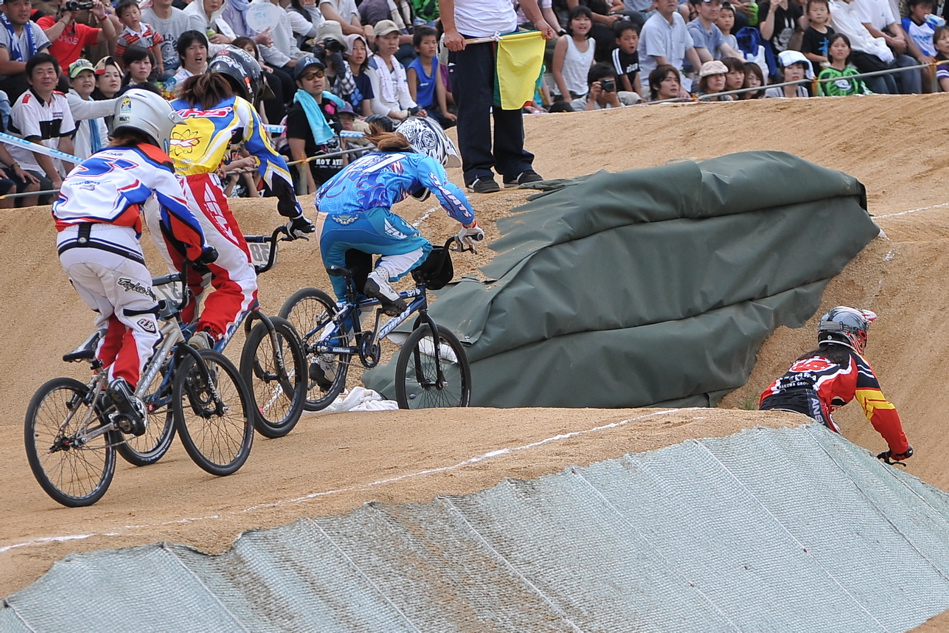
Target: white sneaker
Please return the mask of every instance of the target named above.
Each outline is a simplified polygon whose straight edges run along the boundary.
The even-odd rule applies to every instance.
[[[388,281],[388,275],[384,272],[373,271],[369,275],[364,288],[364,292],[368,297],[378,299],[385,314],[389,316],[397,316],[407,309],[407,305],[404,300]]]

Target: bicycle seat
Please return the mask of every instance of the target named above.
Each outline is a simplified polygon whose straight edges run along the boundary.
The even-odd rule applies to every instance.
[[[66,354],[62,357],[64,362],[90,361],[95,359],[95,354],[100,338],[105,334],[101,331],[96,331],[85,341],[77,348],[71,352]]]
[[[341,266],[334,265],[327,268],[327,273],[331,276],[335,276],[339,277],[350,278],[353,276],[353,272],[349,269]]]

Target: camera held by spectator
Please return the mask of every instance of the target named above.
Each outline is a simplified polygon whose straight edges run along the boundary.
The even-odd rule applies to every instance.
[[[72,12],[74,11],[91,10],[95,3],[91,0],[69,0],[64,6],[64,10]]]

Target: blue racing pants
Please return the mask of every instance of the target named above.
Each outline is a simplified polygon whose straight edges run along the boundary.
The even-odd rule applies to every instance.
[[[395,281],[423,263],[431,250],[431,243],[420,235],[419,231],[388,209],[375,207],[356,214],[327,214],[320,212],[317,219],[321,256],[325,267],[346,265],[346,251],[351,250],[383,256],[376,265],[383,265],[389,276],[389,281]],[[419,257],[413,261],[409,261],[396,266],[385,266],[385,256],[405,255],[419,250]],[[343,299],[347,293],[344,277],[329,276],[337,299]]]

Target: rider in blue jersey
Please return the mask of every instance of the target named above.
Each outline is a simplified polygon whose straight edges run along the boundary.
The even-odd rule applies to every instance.
[[[385,313],[393,317],[406,309],[405,302],[390,284],[423,263],[433,246],[419,232],[391,210],[392,206],[410,195],[423,201],[432,192],[448,214],[464,225],[457,237],[466,241],[483,239],[484,232],[476,223],[473,209],[461,189],[449,181],[444,166],[454,154],[454,148],[437,124],[422,118],[410,118],[400,124],[395,133],[386,133],[374,125],[368,139],[375,144],[378,151],[359,158],[329,180],[318,190],[315,198],[321,254],[325,266],[347,266],[347,251],[381,255],[364,285],[364,294],[379,300]],[[338,299],[345,296],[345,280],[331,275],[331,282]]]

